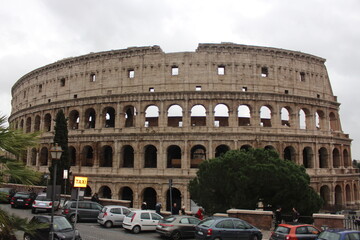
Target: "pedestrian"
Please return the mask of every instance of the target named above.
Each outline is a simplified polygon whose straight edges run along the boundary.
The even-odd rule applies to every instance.
[[[292,216],[293,222],[298,222],[298,221],[300,214],[299,213],[295,208],[294,206],[292,209]]]
[[[280,207],[279,206],[275,212],[275,229],[282,221],[282,212],[281,214],[282,208]]]
[[[185,210],[185,206],[183,205],[181,209],[181,215],[186,215]]]
[[[179,208],[177,207],[177,203],[174,203],[172,209],[172,215],[179,215]]]
[[[203,220],[204,217],[203,214],[204,211],[203,208],[200,207],[195,215],[195,217],[196,217],[201,220]]]
[[[146,210],[147,208],[147,203],[144,201],[141,206],[141,208],[142,210]]]
[[[161,215],[161,211],[162,205],[160,202],[158,202],[155,207],[156,213],[160,215]]]
[[[99,203],[100,199],[99,201],[98,193],[96,193],[92,196],[91,201]]]

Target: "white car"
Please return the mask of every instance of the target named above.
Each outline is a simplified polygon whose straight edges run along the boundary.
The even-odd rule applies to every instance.
[[[52,206],[52,200],[51,200],[46,197],[46,193],[42,193],[37,196],[32,205],[32,213],[36,213],[39,211],[47,211],[51,212]],[[60,206],[60,202],[58,201],[54,201],[55,210],[58,210]]]
[[[145,210],[136,210],[131,212],[124,218],[123,223],[122,225],[124,229],[132,231],[134,233],[138,233],[141,231],[155,231],[159,220],[163,219],[163,217],[153,211]]]
[[[104,206],[99,214],[97,219],[98,223],[108,228],[114,226],[121,226],[123,222],[125,216],[131,212],[131,210],[126,207],[122,206],[114,205],[107,205],[109,206]]]

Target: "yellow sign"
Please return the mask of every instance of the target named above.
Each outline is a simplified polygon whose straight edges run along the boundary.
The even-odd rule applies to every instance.
[[[87,186],[88,177],[83,177],[75,176],[74,183],[74,187],[84,188],[88,187]]]

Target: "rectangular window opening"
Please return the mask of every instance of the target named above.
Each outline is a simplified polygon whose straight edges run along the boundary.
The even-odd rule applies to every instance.
[[[90,82],[95,82],[96,80],[96,76],[93,72],[91,75],[90,73]]]
[[[300,80],[301,82],[305,82],[305,72],[300,72]]]
[[[218,66],[218,71],[217,69],[218,75],[225,75],[225,66]]]
[[[317,94],[317,98],[320,98],[320,94]]]
[[[145,128],[149,127],[149,121],[145,121],[144,127],[147,127]]]
[[[242,91],[245,92],[247,91],[247,87],[242,87]]]
[[[60,85],[61,87],[65,86],[65,78],[62,78],[60,81]]]
[[[128,77],[130,78],[134,78],[135,77],[135,73],[134,69],[129,69],[128,72]]]
[[[290,92],[287,90],[285,90],[284,93],[287,94]]]
[[[77,98],[77,94],[76,94],[72,97],[76,99]]]
[[[42,91],[42,84],[40,84],[39,87],[39,93],[43,92]]]
[[[149,88],[149,92],[155,92],[154,88]]]
[[[201,86],[196,86],[195,90],[197,91],[201,91],[202,87],[201,89]]]
[[[179,68],[177,66],[173,66],[171,70],[172,77],[173,76],[177,76],[179,73]]]
[[[268,68],[266,67],[262,67],[261,70],[261,77],[268,77]]]

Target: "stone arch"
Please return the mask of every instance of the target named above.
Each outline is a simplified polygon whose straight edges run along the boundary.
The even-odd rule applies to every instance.
[[[94,109],[92,108],[88,108],[85,112],[85,127],[86,129],[95,128],[96,122],[96,113]]]
[[[28,117],[26,120],[26,125],[25,132],[27,133],[31,132],[31,121],[32,123],[31,117]]]
[[[76,148],[72,146],[69,146],[69,158],[70,166],[76,166],[76,160],[77,162],[76,155]]]
[[[310,124],[309,125],[310,112],[307,108],[303,108],[299,110],[299,123],[300,129],[307,129]]]
[[[147,209],[152,209],[154,211],[157,200],[157,193],[155,189],[151,187],[148,187],[143,190],[142,195],[143,202],[146,202],[147,206]]]
[[[44,117],[44,131],[47,132],[51,131],[51,126],[52,118],[50,113],[47,113]]]
[[[182,199],[180,190],[176,188],[172,187],[171,190],[172,199],[172,203],[176,203],[179,210],[181,208],[182,204],[181,199]],[[171,207],[170,198],[170,189],[168,189],[166,193],[166,211],[170,211]]]
[[[339,168],[341,164],[340,163],[340,153],[338,149],[336,148],[334,148],[332,153],[333,163],[333,167],[335,168]]]
[[[20,124],[20,129],[23,129],[24,127],[24,121],[25,120],[21,119]]]
[[[103,186],[101,186],[98,192],[99,197],[101,198],[105,198],[110,199],[112,198],[112,192],[110,188],[111,187],[109,187],[105,185]]]
[[[343,156],[344,166],[346,167],[350,167],[351,165],[350,160],[351,162],[350,158],[349,153],[347,149],[344,149],[343,152]]]
[[[248,151],[253,147],[251,145],[247,144],[243,145],[239,148],[241,149],[239,150]]]
[[[144,126],[147,127],[157,127],[159,123],[159,110],[158,106],[154,105],[150,105],[146,107],[145,112],[145,122]]]
[[[122,187],[119,191],[119,199],[121,200],[125,200],[130,201],[130,208],[134,207],[133,206],[133,191],[130,187],[126,186],[124,187]]]
[[[76,110],[72,110],[69,115],[69,129],[73,129],[74,130],[79,128],[80,117],[78,116],[80,116],[78,111]]]
[[[49,157],[48,148],[46,147],[42,147],[40,153],[39,165],[42,166],[46,166],[48,165],[48,161]]]
[[[181,106],[179,105],[171,105],[168,109],[167,114],[167,118],[168,124],[167,122],[168,127],[182,127],[183,123],[183,110]]]
[[[194,105],[191,109],[191,126],[206,126],[206,108],[202,105]]]
[[[124,106],[125,120],[125,127],[134,127],[135,125],[135,117],[137,113],[135,107],[130,105],[129,105],[125,107]]]
[[[321,185],[320,191],[320,195],[324,202],[324,206],[329,206],[330,204],[330,190],[328,186],[327,185],[323,185],[322,187]]]
[[[330,112],[329,114],[330,124],[330,129],[333,131],[339,131],[339,126],[338,119],[335,113],[334,112]]]
[[[325,127],[325,113],[321,110],[317,110],[315,114],[315,125],[317,129],[320,129]]]
[[[36,148],[32,148],[31,151],[31,165],[34,166],[36,165],[37,151],[37,149]]]
[[[321,147],[318,152],[319,156],[319,167],[322,168],[327,168],[329,167],[328,158],[328,153],[326,148],[325,147]]]
[[[99,165],[99,167],[112,167],[113,159],[113,150],[111,146],[107,145],[106,145],[102,147],[101,151],[101,155]]]
[[[303,150],[303,166],[306,168],[314,168],[313,151],[311,147],[305,147]]]
[[[35,118],[34,131],[40,131],[40,129],[41,117],[38,115],[36,115]]]
[[[191,148],[191,168],[197,168],[202,161],[206,160],[206,148],[204,146],[200,145],[196,145]]]
[[[350,205],[352,200],[351,197],[351,188],[349,184],[346,184],[345,189],[345,199],[346,205]]]
[[[230,147],[226,145],[222,144],[222,145],[217,146],[215,150],[215,157],[219,157],[224,154],[231,149],[230,148]]]
[[[238,126],[250,126],[251,111],[249,106],[247,105],[240,105],[238,108]]]
[[[341,206],[343,205],[342,196],[342,189],[340,185],[336,185],[335,190],[335,206]]]
[[[287,148],[286,146],[283,152],[283,156],[284,160],[289,160],[295,163],[296,163],[296,152],[295,148],[291,146],[287,146]]]
[[[229,126],[229,108],[227,105],[220,103],[222,104],[217,104],[214,109],[214,126],[217,127]]]
[[[114,128],[115,126],[116,115],[115,110],[113,107],[105,107],[103,111],[104,119],[104,123],[105,123],[104,127],[107,128]]]
[[[283,126],[290,127],[290,113],[291,111],[289,107],[282,107],[281,110],[281,125]]]
[[[356,203],[359,201],[359,194],[357,185],[354,183],[353,187],[354,191],[354,199]]]
[[[157,148],[153,145],[148,145],[143,149],[145,149],[144,154],[144,167],[147,168],[156,168],[157,166]]]
[[[276,148],[274,146],[270,145],[266,145],[264,148],[265,150],[269,150],[276,151]]]
[[[181,149],[179,146],[175,145],[172,145],[167,148],[167,168],[181,168],[181,157],[182,159]]]
[[[260,125],[263,127],[270,127],[272,126],[271,119],[272,115],[272,111],[270,106],[262,106],[260,109]]]
[[[81,162],[81,166],[85,166],[92,167],[94,164],[94,152],[92,147],[88,145],[85,145],[83,149],[83,157]]]
[[[133,147],[129,145],[124,145],[122,149],[122,157],[121,161],[122,163],[122,167],[127,168],[133,168],[134,166],[134,151]]]

